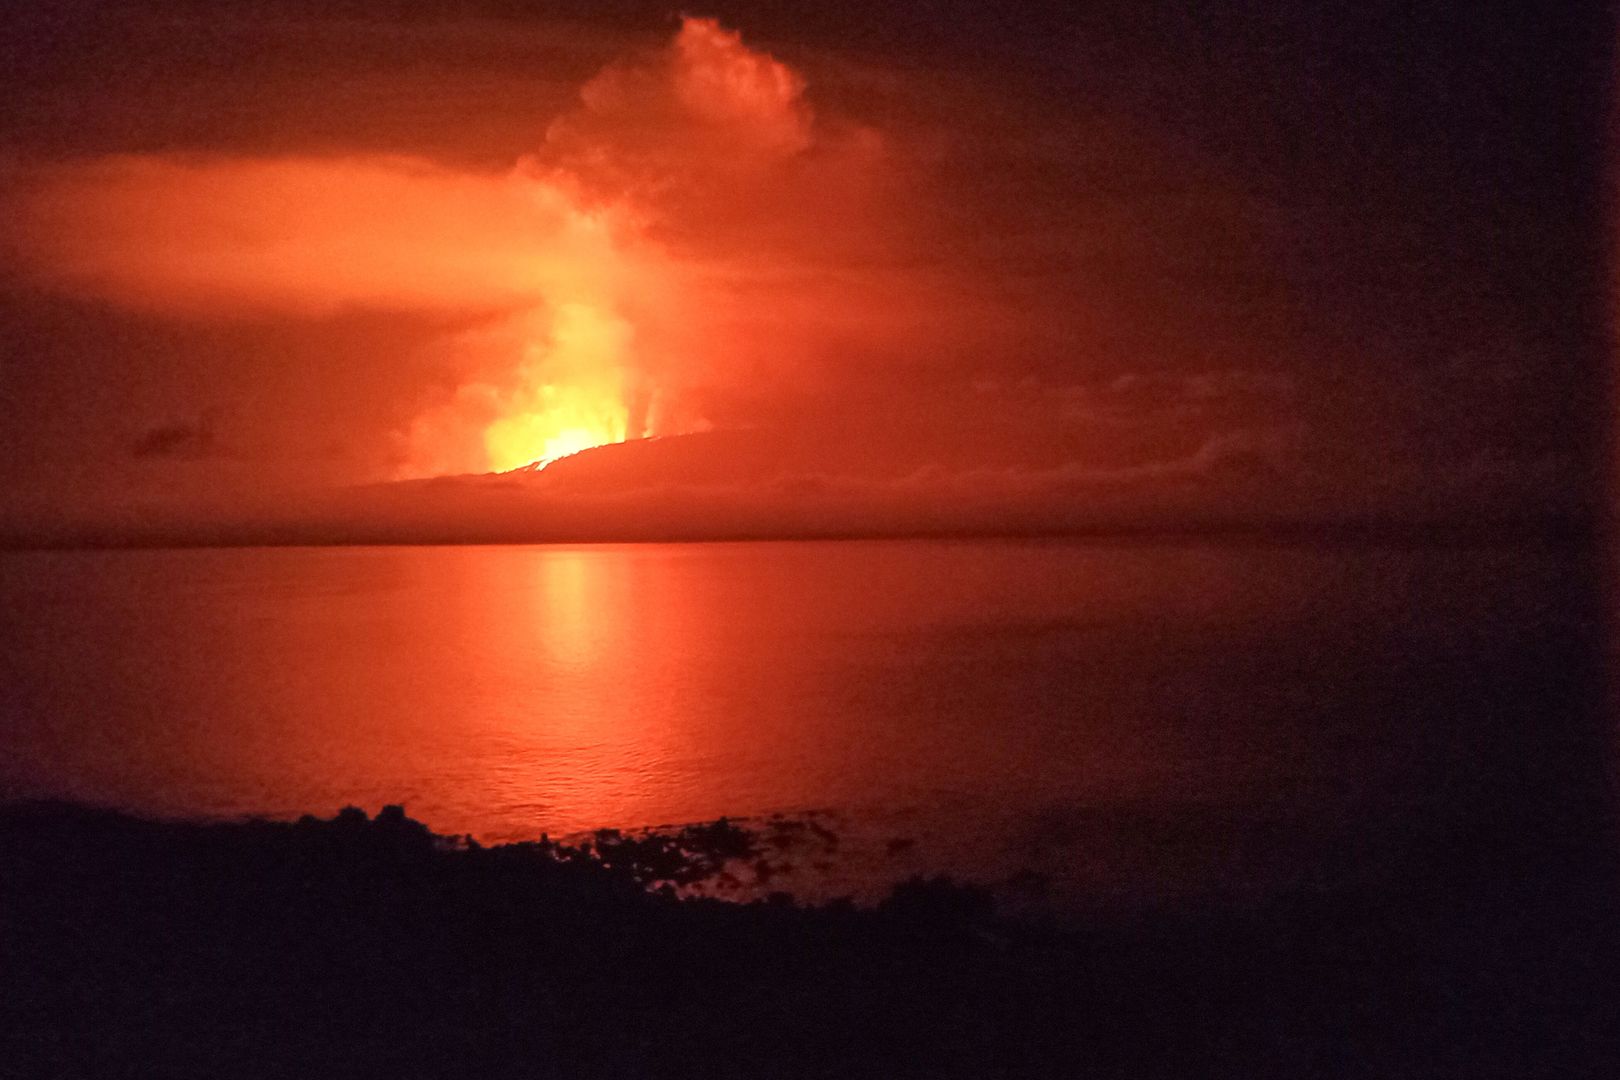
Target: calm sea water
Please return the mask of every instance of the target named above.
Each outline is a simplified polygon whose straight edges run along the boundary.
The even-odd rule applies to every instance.
[[[1555,709],[1569,641],[1568,557],[1549,547],[1471,551],[1104,544],[1002,541],[13,553],[0,556],[0,787],[11,796],[64,796],[160,814],[287,817],[398,802],[437,830],[494,839],[815,810],[845,841],[793,870],[843,885],[932,868],[987,876],[1027,868],[1093,889],[1237,887],[1295,874],[1379,821],[1402,829],[1435,801],[1460,799],[1514,756],[1510,727]]]

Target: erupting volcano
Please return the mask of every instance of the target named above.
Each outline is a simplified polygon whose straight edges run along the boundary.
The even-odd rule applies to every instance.
[[[683,199],[693,190],[706,190],[717,171],[734,180],[807,149],[809,113],[800,101],[804,82],[782,64],[743,45],[740,36],[707,19],[687,19],[668,49],[607,68],[583,87],[577,107],[551,123],[543,147],[499,181],[499,198],[519,214],[516,240],[533,246],[503,270],[516,276],[510,292],[535,298],[532,306],[463,336],[450,351],[474,373],[449,400],[428,408],[413,424],[403,476],[537,468],[585,449],[655,434],[679,434],[708,425],[681,391],[703,368],[743,349],[712,326],[731,299],[714,281],[701,245],[712,231]]]
[[[126,154],[51,170],[20,199],[19,256],[42,278],[139,308],[203,318],[282,315],[318,320],[366,312],[430,313],[451,329],[401,362],[428,375],[395,435],[393,478],[411,479],[538,467],[584,449],[656,434],[679,434],[709,427],[705,391],[720,381],[751,378],[783,327],[764,328],[789,301],[742,294],[783,275],[774,237],[738,237],[793,206],[797,229],[814,222],[800,187],[836,192],[828,168],[858,174],[873,158],[868,142],[843,136],[818,145],[798,74],[710,19],[686,18],[670,42],[631,53],[586,81],[534,148],[503,168],[468,170],[421,158],[376,154],[335,157],[178,157]],[[847,219],[854,203],[835,193],[833,210]]]
[[[644,430],[631,430],[624,371],[633,330],[626,323],[583,304],[569,304],[558,311],[549,348],[531,347],[520,375],[519,387],[506,398],[509,411],[490,424],[483,434],[491,470],[501,472],[524,468],[540,468],[561,457],[644,434]]]

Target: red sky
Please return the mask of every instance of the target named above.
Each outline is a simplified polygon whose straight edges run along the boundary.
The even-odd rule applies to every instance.
[[[509,535],[747,532],[1068,526],[1107,522],[1510,516],[1575,506],[1586,482],[1596,376],[1582,351],[1588,161],[1568,144],[1587,86],[1472,24],[1394,27],[1352,14],[1264,15],[1237,3],[1198,16],[1106,6],[997,22],[964,5],[926,24],[839,8],[803,17],[771,7],[679,19],[629,6],[607,14],[453,3],[347,15],[295,2],[236,8],[147,4],[31,6],[5,33],[15,107],[0,128],[4,462],[0,464],[0,515],[12,537],[216,532],[455,538],[457,521]],[[686,438],[500,483],[475,476],[601,441],[645,434]],[[1555,53],[1576,25],[1543,27]]]

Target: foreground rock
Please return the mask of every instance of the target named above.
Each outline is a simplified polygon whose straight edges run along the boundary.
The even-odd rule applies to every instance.
[[[643,859],[544,842],[487,848],[434,835],[396,809],[295,823],[161,824],[84,808],[33,804],[0,809],[0,1073],[9,1076],[313,1077],[878,1076],[1385,1076],[1596,1075],[1611,1049],[1602,940],[1584,937],[1575,963],[1562,926],[1527,940],[1523,903],[1458,908],[1457,897],[1391,887],[1275,899],[1247,909],[1161,911],[1054,931],[997,919],[983,894],[944,882],[911,881],[878,908],[796,906],[782,895],[750,905],[674,898],[657,880],[683,872],[665,845]],[[693,838],[732,852],[743,841],[720,825]]]

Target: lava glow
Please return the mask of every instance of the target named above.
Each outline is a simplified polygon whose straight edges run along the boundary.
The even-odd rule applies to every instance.
[[[885,214],[873,209],[868,182],[882,161],[883,141],[848,123],[822,138],[799,74],[712,20],[687,17],[672,40],[604,67],[544,129],[544,138],[506,167],[474,171],[425,159],[366,154],[319,157],[253,157],[128,154],[44,168],[11,198],[12,243],[30,275],[50,286],[170,317],[229,322],[244,315],[284,319],[314,338],[357,313],[406,312],[446,321],[410,355],[368,357],[376,415],[388,415],[387,450],[366,451],[394,480],[527,469],[603,444],[707,429],[717,404],[733,424],[772,376],[866,336],[909,332],[895,316],[906,290],[871,288],[870,267],[884,265]],[[855,296],[836,271],[854,265]]]
[[[624,321],[584,303],[563,305],[556,313],[548,345],[530,347],[515,390],[503,404],[503,413],[488,426],[483,436],[490,469],[499,472],[547,463],[592,447],[623,441],[629,436],[630,410],[626,383],[632,328]]]
[[[558,459],[595,447],[623,441],[625,436],[622,418],[606,415],[610,408],[593,408],[591,403],[546,403],[574,396],[549,385],[540,388],[541,410],[499,420],[485,433],[491,468],[497,472],[514,470],[530,466],[542,467]]]

